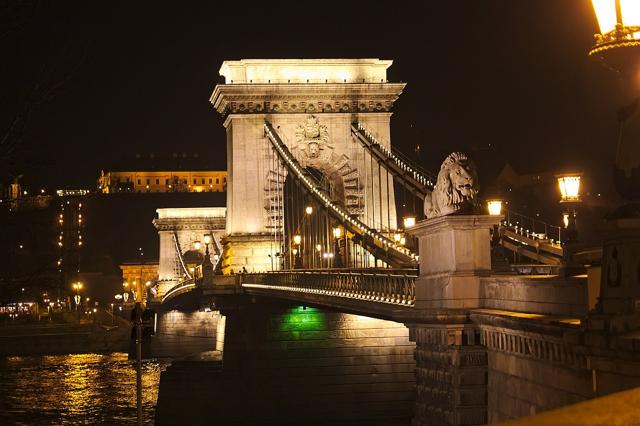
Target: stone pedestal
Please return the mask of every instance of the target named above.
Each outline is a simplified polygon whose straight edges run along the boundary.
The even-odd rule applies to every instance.
[[[465,308],[480,308],[480,277],[489,275],[491,270],[490,230],[499,223],[501,216],[475,215],[450,215],[422,221],[408,231],[419,239],[420,273],[416,283],[416,309]]]
[[[481,346],[479,331],[472,326],[462,325],[407,325],[410,330],[410,340],[416,342],[416,403],[412,425],[481,425],[487,423],[487,355],[485,347]]]
[[[600,312],[604,314],[628,314],[640,312],[640,218],[614,219],[608,222],[609,227],[603,249],[603,261],[600,298]]]

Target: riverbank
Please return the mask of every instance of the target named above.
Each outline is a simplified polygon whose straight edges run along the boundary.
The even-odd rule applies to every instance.
[[[129,323],[121,318],[109,318],[106,322],[104,318],[96,317],[95,320],[85,321],[76,320],[71,322],[48,322],[6,323],[0,325],[0,356],[45,355],[96,353],[127,352],[129,343],[130,329]]]

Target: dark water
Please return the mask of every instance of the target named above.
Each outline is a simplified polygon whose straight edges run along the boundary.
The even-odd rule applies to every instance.
[[[68,425],[91,424],[126,425],[136,424],[136,375],[134,362],[128,360],[126,353],[113,353],[108,355],[92,354],[80,354],[45,356],[21,356],[0,358],[0,425]],[[161,372],[169,363],[151,360],[143,362],[143,402],[144,424],[153,423]]]

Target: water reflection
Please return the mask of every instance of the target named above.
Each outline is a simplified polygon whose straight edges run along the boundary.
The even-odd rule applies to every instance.
[[[102,354],[81,354],[46,356],[8,357],[0,360],[0,424],[15,424],[22,425],[45,424],[67,425],[76,424],[136,424],[136,376],[134,363],[128,360],[126,353]],[[151,360],[143,362],[143,409],[146,423],[152,423],[158,394],[158,384],[161,372],[168,363]]]

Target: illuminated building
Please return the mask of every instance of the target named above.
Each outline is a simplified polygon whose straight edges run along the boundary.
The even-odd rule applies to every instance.
[[[150,193],[185,192],[226,192],[227,180],[227,171],[106,171],[102,171],[98,181],[98,190],[105,194],[121,192]]]

